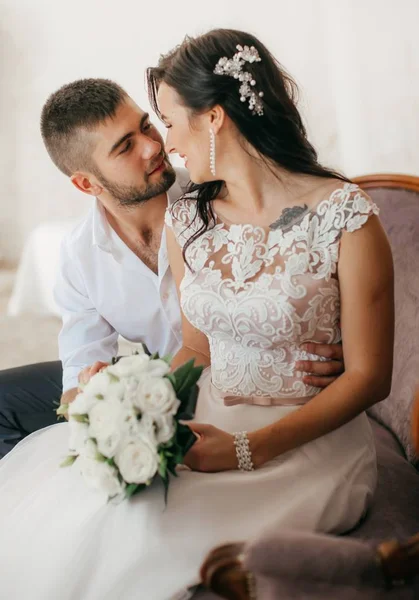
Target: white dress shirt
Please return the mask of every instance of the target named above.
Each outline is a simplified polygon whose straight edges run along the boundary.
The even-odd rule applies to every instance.
[[[165,231],[163,233],[158,258],[158,276],[146,266],[125,244],[109,224],[101,204],[98,199],[83,222],[63,239],[54,296],[62,316],[63,324],[59,337],[59,353],[63,366],[63,391],[77,387],[79,371],[97,361],[109,362],[118,352],[118,334],[133,342],[144,342],[151,352],[159,351],[161,355],[177,352],[181,346],[181,317],[176,287],[168,264]],[[168,202],[172,203],[181,195],[189,179],[185,169],[176,169],[177,180],[168,193]]]

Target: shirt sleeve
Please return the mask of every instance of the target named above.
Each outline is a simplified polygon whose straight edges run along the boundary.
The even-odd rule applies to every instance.
[[[165,223],[171,230],[173,227],[173,222],[171,212],[171,207],[170,205],[166,208],[165,215]]]
[[[82,276],[77,266],[76,259],[72,256],[65,239],[61,248],[59,266],[54,289],[54,296],[60,311],[62,319],[62,328],[58,337],[59,354],[63,367],[63,392],[78,386],[78,375],[83,368],[92,364],[96,361],[110,362],[113,356],[117,355],[118,343],[118,334],[115,330],[98,312],[88,296]]]

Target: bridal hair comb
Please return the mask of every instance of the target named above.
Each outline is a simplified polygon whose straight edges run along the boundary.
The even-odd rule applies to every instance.
[[[238,51],[231,59],[224,57],[220,58],[213,72],[218,75],[227,75],[239,80],[241,83],[239,91],[241,101],[245,102],[248,97],[249,101],[249,107],[253,115],[263,116],[263,90],[258,93],[251,89],[257,84],[251,73],[243,70],[243,66],[246,62],[250,63],[262,61],[255,46],[250,47],[238,45],[236,47]]]

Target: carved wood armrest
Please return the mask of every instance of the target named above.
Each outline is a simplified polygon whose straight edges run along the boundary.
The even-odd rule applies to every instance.
[[[201,567],[201,580],[206,587],[223,598],[230,600],[256,600],[253,577],[251,573],[245,570],[243,566],[243,555],[244,543],[237,543],[224,545],[214,549],[208,556]]]
[[[377,549],[380,562],[385,576],[390,585],[403,583],[407,580],[419,575],[419,533],[406,541],[401,543],[395,540],[386,541],[379,545]]]
[[[257,600],[254,578],[252,574],[243,567],[243,559],[244,543],[237,543],[224,545],[214,549],[208,556],[201,567],[201,578],[204,585],[213,592],[228,600]],[[390,586],[403,584],[408,580],[419,575],[419,533],[403,543],[394,540],[385,541],[377,547],[377,558],[386,580]]]

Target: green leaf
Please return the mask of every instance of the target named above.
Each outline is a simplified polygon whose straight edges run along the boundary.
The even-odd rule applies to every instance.
[[[132,483],[134,484],[129,484],[125,489],[125,494],[127,498],[129,498],[134,495],[135,495],[140,492],[147,487],[145,484],[138,484]]]
[[[100,394],[98,394],[95,396],[98,400],[102,400],[104,399],[104,395]]]
[[[125,494],[127,498],[130,498],[135,492],[138,486],[137,484],[129,484],[125,489]]]
[[[151,352],[150,351],[144,342],[141,342],[141,344],[143,348],[144,353],[149,356],[151,356]]]
[[[194,359],[191,359],[179,367],[173,374],[175,376],[176,384],[176,392],[179,393],[182,387],[188,376],[190,371],[193,367],[194,363]]]
[[[185,425],[179,424],[177,434],[177,441],[179,450],[175,456],[175,459],[178,464],[182,463],[184,457],[197,440],[196,436],[194,434],[189,427]]]
[[[164,479],[167,475],[167,458],[162,454],[164,453],[160,454],[160,458],[158,470],[159,475]]]
[[[107,458],[106,461],[108,465],[109,463],[109,465],[114,467],[115,466],[116,466],[115,462],[113,458]]]
[[[168,466],[168,470],[174,477],[178,477],[178,474],[176,470],[176,464],[169,464]]]
[[[173,355],[169,354],[168,354],[160,358],[169,365],[170,365],[173,359]]]
[[[112,373],[107,370],[105,372],[107,373],[111,381],[111,383],[115,383],[120,381],[119,377],[118,377]]]
[[[174,462],[177,464],[182,464],[184,457],[185,453],[186,454],[180,446],[178,446],[177,449],[177,451],[174,457]]]
[[[176,379],[173,373],[169,373],[165,375],[165,379],[166,377],[171,383],[176,393],[177,385]]]
[[[87,414],[72,414],[71,417],[71,419],[75,420],[75,421],[80,423],[84,423],[88,424],[89,422],[89,418]]]
[[[66,457],[66,458],[60,465],[60,467],[66,467],[70,466],[75,462],[78,457],[78,455],[70,455]]]
[[[68,412],[69,404],[67,403],[62,403],[56,410],[56,414],[59,416],[63,416]]]
[[[193,367],[187,375],[183,382],[183,383],[178,392],[181,398],[184,392],[188,392],[198,381],[203,371],[203,367]]]
[[[95,460],[97,460],[99,462],[107,462],[107,458],[102,454],[98,451],[96,451],[95,456]]]
[[[167,473],[165,477],[162,477],[164,488],[165,491],[164,492],[165,505],[167,506],[167,501],[169,485],[169,475],[168,477]]]
[[[155,360],[160,358],[158,352],[153,353],[150,357],[150,360]]]
[[[189,390],[185,390],[179,397],[180,403],[181,403],[179,407],[176,415],[177,419],[184,420],[189,420],[193,418],[195,413],[197,400],[199,393],[199,388],[197,384],[194,384]]]

